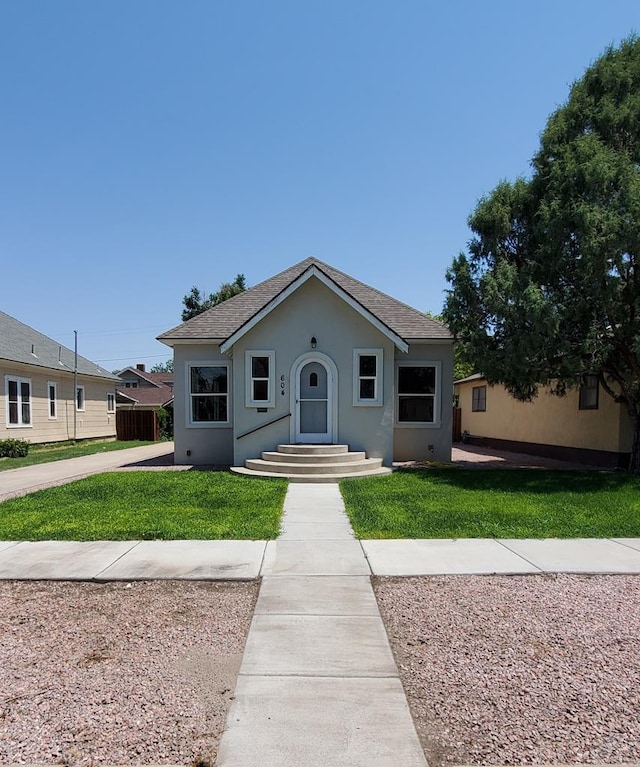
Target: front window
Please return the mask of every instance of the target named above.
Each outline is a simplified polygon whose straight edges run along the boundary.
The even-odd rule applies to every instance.
[[[108,391],[107,396],[107,412],[110,413],[114,413],[115,411],[115,394]]]
[[[76,407],[77,411],[81,411],[81,412],[85,410],[85,386],[78,386],[76,389]]]
[[[597,375],[590,374],[584,376],[583,383],[579,391],[579,410],[596,410],[599,406],[599,383]]]
[[[398,367],[398,385],[397,420],[399,424],[412,425],[436,424],[436,405],[437,367],[433,364],[404,364]]]
[[[229,423],[229,386],[228,365],[224,364],[217,365],[189,365],[190,425],[203,425],[215,423]]]
[[[354,382],[353,405],[382,405],[382,395],[383,349],[354,349]]]
[[[246,375],[246,399],[245,403],[247,407],[275,407],[274,387],[275,365],[275,351],[247,351],[245,355]]]
[[[55,420],[57,417],[57,386],[55,382],[48,382],[48,415],[50,420]]]
[[[7,402],[7,407],[6,422],[8,427],[20,427],[31,426],[31,383],[30,379],[6,376],[5,379],[5,387]]]
[[[482,412],[486,411],[486,386],[472,387],[472,412]]]

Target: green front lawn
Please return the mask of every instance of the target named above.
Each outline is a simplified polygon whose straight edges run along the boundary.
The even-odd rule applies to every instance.
[[[170,471],[154,472],[136,471],[100,474],[72,483],[40,491],[0,503],[0,540],[126,540],[149,539],[242,539],[263,540],[278,537],[287,480],[257,480],[224,472],[196,471]]]
[[[427,469],[398,471],[387,477],[342,481],[341,489],[352,525],[358,538],[465,538],[640,537],[640,477],[596,472],[564,472],[529,470],[485,470]]]
[[[0,471],[77,457],[155,444],[147,441],[111,441],[109,442],[101,442],[71,443],[67,442],[60,444],[34,445],[30,446],[28,455],[22,458],[0,458]]]

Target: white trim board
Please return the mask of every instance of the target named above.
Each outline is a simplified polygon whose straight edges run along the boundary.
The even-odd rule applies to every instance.
[[[240,328],[236,331],[220,345],[220,353],[227,353],[233,345],[311,278],[315,277],[359,314],[373,325],[384,335],[391,340],[400,351],[407,353],[409,349],[407,342],[390,329],[374,315],[353,298],[313,264],[286,288],[269,302]]]

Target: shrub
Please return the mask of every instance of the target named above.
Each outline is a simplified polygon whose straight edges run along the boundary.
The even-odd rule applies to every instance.
[[[19,458],[27,456],[29,449],[29,444],[27,441],[20,439],[8,439],[0,441],[0,457]]]
[[[161,439],[166,440],[173,440],[173,409],[166,409],[161,407],[156,410],[156,412],[158,419],[160,435]]]

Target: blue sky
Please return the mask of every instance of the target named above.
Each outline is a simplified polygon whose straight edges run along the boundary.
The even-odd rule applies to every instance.
[[[311,254],[421,310],[440,311],[444,298],[446,268],[470,238],[466,220],[478,199],[503,179],[526,174],[548,115],[567,98],[569,86],[605,48],[640,29],[640,6],[636,0],[453,1],[446,3],[411,0],[219,0],[172,2],[161,0],[0,0],[0,309],[70,347],[77,329],[80,353],[110,369],[166,361],[171,351],[153,339],[180,321],[182,298],[194,284],[209,293],[242,272],[251,286]]]

